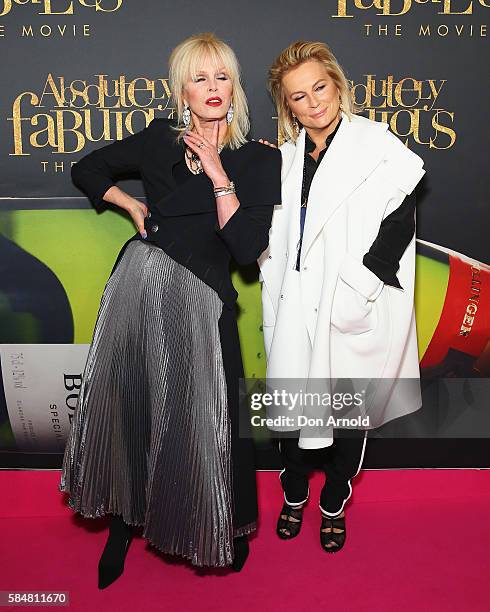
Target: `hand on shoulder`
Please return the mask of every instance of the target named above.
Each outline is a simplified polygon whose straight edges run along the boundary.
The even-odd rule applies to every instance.
[[[272,148],[277,148],[277,145],[274,144],[268,141],[261,138],[257,141]]]
[[[278,156],[280,156],[280,149],[274,144],[269,142],[266,144],[267,141],[262,142],[262,139],[258,140],[252,140],[247,143],[250,151],[254,151],[254,155],[258,155],[263,158],[268,159],[274,159]]]

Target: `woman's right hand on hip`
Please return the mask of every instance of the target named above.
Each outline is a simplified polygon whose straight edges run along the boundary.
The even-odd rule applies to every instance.
[[[144,239],[148,238],[147,237],[147,233],[145,229],[144,222],[146,217],[148,213],[148,209],[146,205],[134,199],[132,203],[128,206],[127,211],[130,215],[137,230]]]
[[[103,199],[115,205],[129,213],[137,230],[143,238],[147,239],[147,234],[144,225],[144,220],[148,214],[148,210],[147,206],[125,192],[116,185],[112,185],[106,192]]]

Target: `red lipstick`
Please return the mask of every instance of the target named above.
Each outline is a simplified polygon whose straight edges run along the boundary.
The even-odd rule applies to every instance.
[[[222,103],[221,97],[215,96],[206,100],[206,104],[210,106],[219,107]]]

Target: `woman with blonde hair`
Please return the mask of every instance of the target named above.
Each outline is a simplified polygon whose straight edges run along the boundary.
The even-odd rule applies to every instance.
[[[410,150],[383,124],[358,115],[344,72],[330,48],[322,42],[297,41],[280,53],[270,69],[269,86],[277,108],[282,157],[282,205],[275,208],[269,246],[260,259],[262,286],[264,340],[267,357],[267,385],[289,385],[289,392],[321,391],[331,398],[337,389],[363,388],[355,403],[344,391],[339,406],[298,404],[289,406],[286,413],[294,421],[270,428],[281,433],[279,444],[284,467],[280,475],[285,500],[277,524],[278,537],[289,540],[300,533],[304,505],[309,497],[308,471],[318,459],[327,477],[320,496],[320,544],[326,552],[338,552],[344,544],[346,534],[344,506],[352,493],[351,480],[359,473],[363,461],[367,431],[421,407],[417,343],[413,303],[415,268],[415,187],[424,174],[422,159]]]
[[[256,529],[257,506],[253,441],[242,428],[238,433],[239,410],[238,383],[243,374],[235,311],[237,294],[231,282],[229,268],[231,257],[239,264],[253,263],[267,246],[273,206],[280,202],[281,153],[245,139],[249,128],[247,101],[240,82],[239,65],[232,49],[211,33],[189,37],[176,47],[170,57],[170,83],[176,111],[174,120],[155,118],[143,130],[89,153],[73,166],[72,177],[97,209],[108,203],[127,211],[139,231],[123,246],[104,291],[63,462],[60,490],[69,493],[69,506],[87,518],[112,514],[109,536],[99,563],[99,588],[105,588],[121,575],[134,526],[142,526],[144,538],[161,551],[182,556],[196,566],[231,566],[239,572],[248,556],[248,534]],[[147,198],[145,205],[118,187],[116,181],[136,172],[142,178]]]

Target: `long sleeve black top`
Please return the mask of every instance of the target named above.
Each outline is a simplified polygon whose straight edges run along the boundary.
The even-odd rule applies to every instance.
[[[93,205],[99,209],[105,206],[103,198],[107,190],[119,180],[137,174],[143,181],[149,214],[145,221],[148,239],[166,251],[174,260],[185,266],[216,291],[227,306],[232,308],[238,296],[231,282],[229,268],[231,257],[239,264],[253,263],[267,247],[273,207],[281,202],[281,151],[250,141],[234,151],[226,147],[221,154],[222,163],[228,177],[234,182],[240,206],[221,230],[217,224],[216,202],[211,181],[205,174],[194,175],[183,181],[175,179],[174,167],[183,160],[184,148],[177,142],[169,120],[160,118],[153,120],[145,129],[89,153],[73,166],[71,174],[73,182],[84,191]],[[131,240],[142,239],[138,232]]]

